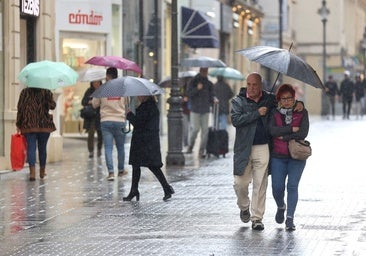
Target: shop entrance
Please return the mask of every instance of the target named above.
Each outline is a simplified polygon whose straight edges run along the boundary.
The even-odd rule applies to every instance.
[[[69,33],[60,33],[60,61],[64,62],[80,74],[86,69],[92,67],[88,64],[84,63],[90,58],[97,55],[105,55],[106,51],[106,36],[98,34]],[[81,101],[85,91],[91,85],[87,82],[79,82],[74,86],[63,88],[63,106],[61,116],[61,134],[68,134],[73,133],[79,134],[83,134],[83,121],[80,116]]]

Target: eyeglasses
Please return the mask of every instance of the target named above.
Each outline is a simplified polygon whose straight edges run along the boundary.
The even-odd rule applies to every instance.
[[[284,98],[280,98],[281,101],[285,102],[289,102],[293,100],[295,98],[293,97],[286,97]]]

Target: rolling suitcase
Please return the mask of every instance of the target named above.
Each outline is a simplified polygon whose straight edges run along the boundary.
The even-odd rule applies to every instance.
[[[214,116],[213,121],[213,127],[210,127],[208,133],[208,137],[206,149],[208,157],[210,157],[210,153],[217,157],[221,156],[222,154],[224,158],[227,152],[228,154],[228,143],[229,139],[228,136],[228,132],[225,130],[219,129],[219,106],[218,104],[214,104],[213,111]]]

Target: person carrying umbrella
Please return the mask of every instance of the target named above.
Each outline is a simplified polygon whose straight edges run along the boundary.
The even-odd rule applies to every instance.
[[[213,84],[208,78],[208,68],[204,67],[201,67],[199,73],[193,78],[188,87],[187,94],[190,104],[191,108],[190,117],[190,136],[188,148],[186,153],[192,153],[192,152],[198,132],[201,130],[201,139],[199,152],[199,156],[204,159],[207,141],[208,133],[208,124],[209,118],[210,108],[213,104],[217,104],[219,101],[215,96]]]
[[[251,73],[246,77],[247,88],[241,88],[239,94],[232,99],[231,121],[236,130],[234,149],[234,188],[237,198],[237,204],[240,209],[240,218],[245,224],[252,220],[252,229],[257,230],[264,230],[264,225],[262,221],[265,210],[265,206],[266,192],[268,180],[268,168],[270,153],[269,147],[271,138],[268,132],[269,116],[270,111],[277,105],[274,95],[263,90],[262,85],[262,76],[258,73]],[[295,111],[300,111],[304,108],[302,103],[297,103],[295,107]],[[250,203],[249,194],[249,186],[252,182],[252,199]]]
[[[53,120],[53,116],[48,112],[56,108],[56,102],[54,101],[52,92],[47,89],[33,88],[27,87],[22,90],[20,94],[17,106],[17,110],[16,126],[18,131],[25,135],[27,143],[27,157],[29,165],[29,172],[30,170],[29,180],[34,182],[36,174],[35,166],[36,162],[36,151],[38,145],[38,154],[40,169],[39,175],[42,180],[46,175],[47,145],[50,133],[56,130]]]
[[[82,117],[84,118],[83,127],[88,133],[87,145],[89,153],[89,158],[94,158],[94,137],[95,131],[97,134],[97,156],[100,157],[101,155],[101,151],[103,142],[102,133],[100,126],[100,107],[94,110],[95,115],[88,116]],[[92,99],[91,94],[98,88],[102,85],[102,81],[91,81],[90,86],[85,92],[81,102],[84,107],[90,107],[93,109],[92,103]]]
[[[173,188],[168,183],[161,169],[162,165],[160,146],[159,127],[159,116],[160,116],[156,101],[154,96],[136,96],[141,104],[136,109],[136,115],[130,110],[127,111],[127,118],[134,127],[132,135],[129,159],[129,162],[132,166],[132,183],[129,195],[123,198],[124,201],[131,201],[135,196],[137,201],[139,201],[140,194],[138,190],[138,186],[141,174],[141,167],[148,167],[158,180],[163,188],[164,192],[163,200],[166,201],[175,193]]]
[[[125,109],[126,100],[125,97],[109,97],[101,98],[93,97],[92,102],[93,107],[96,108],[100,107],[101,127],[102,134],[104,145],[105,156],[108,174],[107,180],[113,181],[115,176],[114,174],[113,157],[113,149],[114,141],[117,149],[118,169],[118,176],[121,177],[127,174],[127,169],[126,171],[124,167],[125,161],[125,151],[124,147],[125,141],[125,133],[122,132],[125,127],[126,116]],[[118,73],[116,68],[111,67],[107,69],[106,74],[106,81],[117,78]]]
[[[227,130],[225,129],[227,128],[228,116],[230,111],[229,107],[229,103],[230,99],[234,96],[234,94],[228,83],[225,82],[223,76],[217,76],[217,81],[214,85],[214,92],[220,103],[219,108],[219,129]]]

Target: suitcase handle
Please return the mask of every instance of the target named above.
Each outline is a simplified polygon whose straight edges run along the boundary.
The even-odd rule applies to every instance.
[[[214,130],[219,130],[219,103],[215,104],[213,104],[213,110],[214,120],[214,124],[213,126]]]

